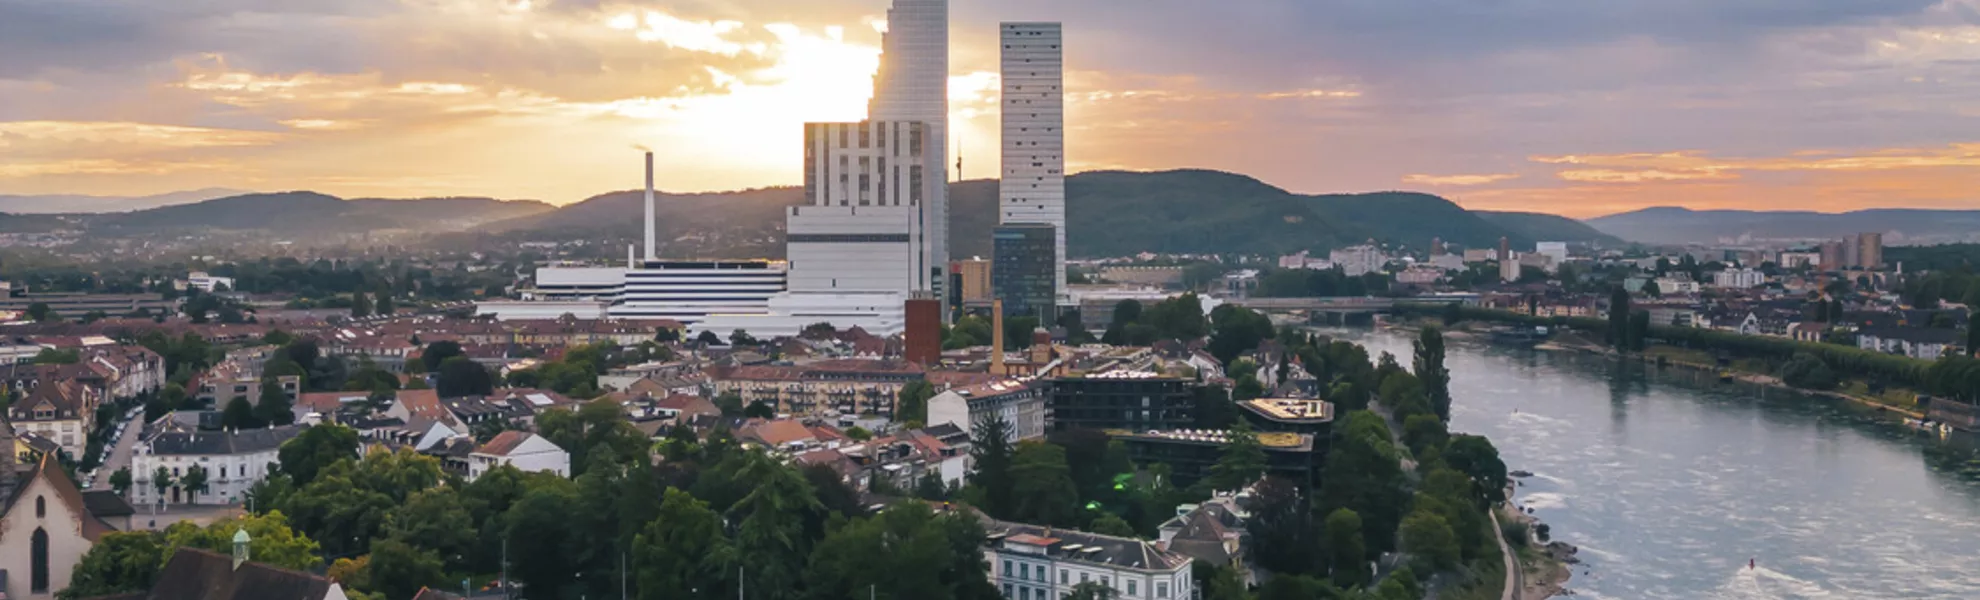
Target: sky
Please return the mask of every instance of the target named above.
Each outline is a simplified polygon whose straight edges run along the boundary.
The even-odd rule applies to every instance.
[[[1239,172],[1302,194],[1410,189],[1436,193],[1475,209],[1544,211],[1583,218],[1653,206],[1841,211],[1872,207],[1980,208],[1980,0],[952,0],[950,137],[960,142],[966,179],[991,177],[997,163],[997,22],[1062,20],[1066,29],[1068,170],[1207,168]],[[863,119],[888,0],[0,0],[0,194],[141,195],[212,186],[265,191],[308,189],[347,197],[488,196],[565,203],[641,185],[639,145],[657,151],[659,187],[671,191],[725,190],[801,183],[802,122]]]

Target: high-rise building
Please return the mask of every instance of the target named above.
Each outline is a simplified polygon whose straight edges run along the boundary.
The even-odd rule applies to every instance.
[[[1861,233],[1857,238],[1856,242],[1858,259],[1857,266],[1869,269],[1875,269],[1882,266],[1882,251],[1883,247],[1881,233]]]
[[[1845,259],[1846,253],[1844,248],[1845,243],[1841,241],[1830,241],[1822,243],[1819,247],[1819,268],[1824,271],[1839,271],[1849,266]]]
[[[1507,238],[1502,237],[1499,243],[1499,248],[1497,257],[1500,271],[1501,279],[1506,282],[1516,281],[1520,278],[1521,272],[1520,264],[1513,255]]]
[[[1054,248],[1056,228],[1044,223],[1018,223],[997,227],[992,234],[995,259],[992,274],[997,299],[1001,299],[1006,316],[1037,316],[1042,324],[1052,323],[1055,318],[1056,299],[1053,284],[1056,262]]]
[[[1065,265],[1066,245],[1063,72],[1062,29],[1059,23],[1002,23],[1001,28],[1001,166],[999,190],[1000,224],[1047,223],[1055,229],[1053,289],[1054,302],[1067,298]]]
[[[792,266],[792,292],[905,292],[942,289],[947,282],[938,282],[921,241],[929,235],[921,209],[939,185],[940,164],[930,163],[928,128],[921,122],[865,121],[850,123],[807,123],[805,139],[805,204],[787,208],[787,254]]]
[[[988,302],[993,298],[995,293],[992,272],[992,261],[978,257],[968,259],[953,261],[950,268],[956,282],[955,296],[959,303]]]
[[[949,232],[947,175],[948,75],[948,0],[895,0],[887,15],[887,31],[883,34],[881,62],[874,83],[874,94],[869,104],[869,121],[921,122],[925,130],[922,164],[930,167],[923,177],[932,180],[923,200],[915,204],[922,234],[914,243],[921,248],[916,280],[929,283],[915,289],[935,291],[947,283]]]

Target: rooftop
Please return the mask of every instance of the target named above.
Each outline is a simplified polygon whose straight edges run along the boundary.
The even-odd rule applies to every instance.
[[[1333,408],[1330,402],[1316,399],[1274,398],[1260,398],[1241,402],[1240,406],[1271,419],[1279,421],[1315,423],[1332,421],[1334,417]]]
[[[1224,445],[1230,443],[1231,432],[1221,430],[1180,429],[1176,430],[1154,430],[1138,433],[1119,430],[1109,430],[1109,434],[1115,437],[1148,440],[1157,440],[1212,445]],[[1262,446],[1269,450],[1307,451],[1313,447],[1314,440],[1312,434],[1305,434],[1274,432],[1260,432],[1254,434]]]

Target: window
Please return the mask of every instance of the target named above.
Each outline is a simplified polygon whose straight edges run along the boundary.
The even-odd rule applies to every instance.
[[[30,579],[30,593],[43,594],[49,592],[50,585],[49,548],[49,536],[42,528],[36,528],[31,536]]]
[[[1012,576],[1012,562],[1009,560],[1003,560],[1003,575],[1007,577]]]
[[[1019,579],[1023,580],[1026,579],[1030,579],[1030,566],[1026,564],[1019,564]]]
[[[1059,580],[1059,584],[1067,584],[1069,581],[1069,572],[1062,568],[1059,572],[1060,575]]]
[[[1080,578],[1080,583],[1085,583],[1089,581],[1089,573],[1081,573]]]
[[[1012,597],[1014,593],[1012,584],[1005,583],[1003,587],[1004,596],[1007,598]]]
[[[1133,580],[1128,580],[1126,583],[1126,587],[1127,595],[1132,596],[1137,595],[1137,582]]]
[[[1156,597],[1159,599],[1164,599],[1169,598],[1169,593],[1168,584],[1165,582],[1156,582]]]
[[[35,510],[37,519],[46,518],[46,506],[45,497],[37,496],[35,504]]]
[[[1019,600],[1030,600],[1031,594],[1031,588],[1025,587],[1019,587]]]

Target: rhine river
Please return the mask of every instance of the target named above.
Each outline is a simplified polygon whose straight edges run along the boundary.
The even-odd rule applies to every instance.
[[[1980,598],[1980,463],[1972,452],[1926,437],[1848,403],[1800,398],[1717,382],[1688,372],[1635,365],[1625,368],[1598,357],[1487,346],[1481,341],[1452,339],[1446,364],[1453,374],[1453,430],[1486,435],[1498,446],[1509,469],[1535,472],[1517,491],[1516,502],[1533,508],[1558,539],[1582,548],[1569,588],[1579,597],[1598,599],[1859,599]],[[1334,333],[1410,364],[1412,336],[1364,330]]]

